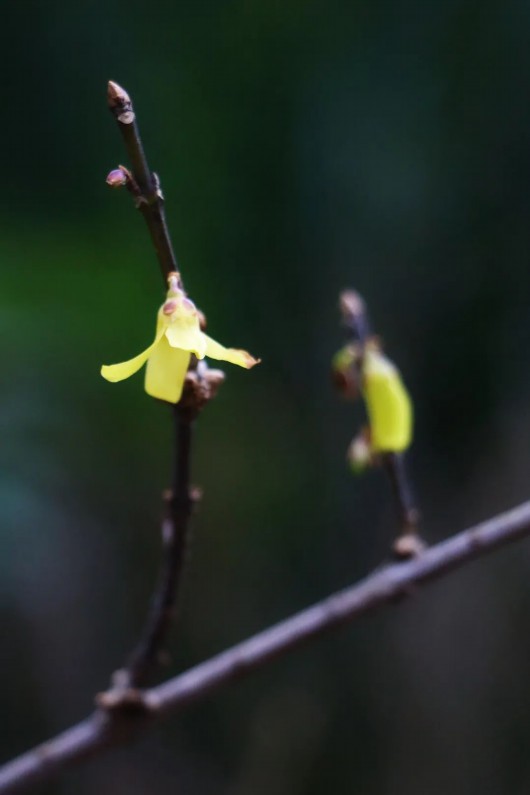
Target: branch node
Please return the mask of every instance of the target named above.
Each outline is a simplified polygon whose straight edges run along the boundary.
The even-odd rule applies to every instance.
[[[158,710],[159,698],[151,691],[145,691],[131,685],[130,672],[126,669],[119,669],[112,675],[110,688],[106,691],[97,694],[95,698],[96,705],[105,712],[114,715],[118,715],[129,718],[140,718],[152,716]]]
[[[114,688],[97,694],[95,699],[96,705],[110,715],[123,717],[129,719],[138,719],[154,717],[159,705],[157,697],[150,691],[145,692],[132,687],[126,688]]]
[[[136,209],[142,209],[143,206],[149,203],[143,194],[132,172],[125,166],[120,164],[117,169],[111,170],[106,178],[106,183],[113,188],[126,187],[133,198],[134,205]]]
[[[408,531],[399,536],[394,542],[392,546],[392,553],[394,558],[400,560],[406,560],[417,557],[423,553],[426,548],[426,544],[416,532],[412,531]]]
[[[195,369],[191,369],[187,372],[182,395],[179,407],[181,411],[189,412],[193,420],[209,401],[215,397],[221,385],[225,379],[225,375],[222,370],[209,368],[205,361],[202,360],[197,363]]]

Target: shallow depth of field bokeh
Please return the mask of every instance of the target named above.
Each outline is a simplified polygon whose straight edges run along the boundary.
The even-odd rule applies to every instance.
[[[363,415],[338,400],[329,381],[329,361],[341,342],[336,305],[340,288],[357,287],[367,299],[375,327],[400,366],[416,406],[416,435],[409,461],[431,543],[530,496],[530,465],[530,103],[530,9],[525,2],[317,2],[249,0],[182,2],[29,2],[4,7],[1,32],[0,417],[0,652],[1,758],[6,759],[84,716],[134,643],[146,612],[159,558],[160,492],[167,484],[171,456],[169,411],[143,393],[141,375],[113,386],[99,377],[99,366],[131,356],[149,344],[163,287],[146,231],[127,194],[105,186],[106,173],[125,159],[120,137],[105,104],[106,80],[116,79],[133,94],[151,166],[161,174],[175,247],[190,295],[208,316],[212,336],[263,358],[251,373],[226,365],[228,380],[198,423],[193,475],[205,495],[193,525],[193,540],[169,676],[360,577],[386,557],[395,522],[386,481],[378,472],[354,480],[345,467],[345,450]],[[38,792],[54,795],[185,793],[191,795],[469,795],[520,795],[529,791],[529,544],[523,543],[448,577],[396,608],[368,617],[204,701],[155,730],[144,741],[77,768]]]

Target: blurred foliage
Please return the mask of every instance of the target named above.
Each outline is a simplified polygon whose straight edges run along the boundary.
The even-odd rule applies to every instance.
[[[432,541],[528,496],[530,370],[527,365],[530,226],[530,107],[523,92],[530,74],[530,9],[523,1],[453,0],[443,3],[239,1],[174,2],[30,0],[6,5],[2,20],[2,153],[0,309],[2,367],[0,399],[1,532],[0,541],[2,759],[81,718],[133,643],[143,619],[158,563],[160,499],[170,461],[168,412],[144,394],[140,376],[112,387],[98,375],[100,363],[130,357],[152,333],[152,316],[164,293],[147,235],[126,194],[106,188],[105,174],[124,159],[121,141],[105,105],[106,80],[118,80],[133,94],[150,163],[161,175],[176,249],[191,297],[207,312],[211,334],[262,357],[264,363],[248,374],[231,367],[227,383],[198,424],[194,474],[206,494],[194,524],[194,539],[171,672],[189,665],[362,575],[386,556],[395,525],[387,484],[379,473],[354,481],[343,458],[360,419],[348,404],[339,404],[328,381],[330,357],[341,343],[336,304],[338,290],[349,285],[365,295],[374,321],[415,400],[416,430],[410,461],[423,511],[425,535]],[[447,579],[406,604],[320,642],[177,717],[139,746],[77,768],[42,793],[167,793],[420,795],[526,793],[530,785],[528,758],[528,548],[524,544]]]

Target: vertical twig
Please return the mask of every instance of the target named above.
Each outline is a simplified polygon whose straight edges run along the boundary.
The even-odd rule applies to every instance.
[[[174,421],[175,437],[174,444],[175,456],[172,489],[164,495],[165,509],[165,516],[162,523],[162,539],[164,554],[158,585],[153,596],[150,615],[146,624],[143,634],[126,667],[127,674],[126,685],[130,687],[138,687],[147,683],[150,673],[163,659],[165,643],[175,617],[176,601],[186,556],[189,531],[189,522],[193,506],[193,496],[190,486],[190,471],[194,414],[191,410],[177,405],[174,409]]]
[[[398,510],[402,532],[406,532],[409,529],[417,529],[418,513],[408,476],[406,468],[403,454],[391,453],[387,453],[380,456],[383,460],[383,464],[388,474]]]
[[[394,497],[398,521],[399,534],[393,545],[393,553],[400,558],[412,557],[423,549],[423,544],[419,536],[419,515],[406,467],[404,453],[389,452],[379,455],[382,465],[388,476]],[[341,293],[339,302],[342,318],[342,323],[347,341],[355,343],[360,347],[360,354],[355,363],[355,374],[360,392],[362,388],[362,376],[364,349],[372,334],[365,303],[361,296],[354,291],[349,290]]]
[[[113,81],[109,81],[107,95],[109,108],[114,116],[123,139],[130,163],[135,184],[132,191],[135,195],[136,203],[147,224],[164,279],[166,279],[169,273],[178,270],[177,264],[165,218],[164,201],[158,176],[150,170],[144,151],[131,98],[123,88]]]
[[[174,459],[171,491],[165,495],[165,515],[162,525],[163,559],[158,585],[153,596],[151,610],[141,638],[124,671],[117,672],[116,685],[123,688],[135,688],[145,685],[164,653],[164,646],[174,617],[178,587],[181,579],[186,550],[189,525],[193,501],[190,478],[191,472],[192,425],[204,401],[204,390],[198,389],[198,381],[194,374],[188,374],[182,399],[173,409],[174,435]],[[108,104],[122,135],[132,170],[121,167],[124,177],[123,184],[127,185],[147,225],[165,282],[169,273],[177,271],[177,264],[165,217],[163,197],[157,175],[151,172],[145,155],[131,98],[125,90],[112,80],[108,84]]]

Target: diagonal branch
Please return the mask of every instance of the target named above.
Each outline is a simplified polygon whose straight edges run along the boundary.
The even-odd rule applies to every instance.
[[[155,720],[165,717],[209,695],[213,692],[265,666],[273,660],[332,629],[385,605],[395,604],[398,599],[408,596],[418,587],[447,573],[473,560],[530,534],[530,500],[513,509],[477,525],[427,549],[420,556],[404,561],[391,563],[377,570],[358,583],[267,629],[157,687],[139,694],[136,705],[125,702],[108,711],[100,709],[84,721],[0,768],[0,795],[9,795],[26,790],[30,785],[47,780],[73,762],[97,755],[104,750],[129,740]]]

